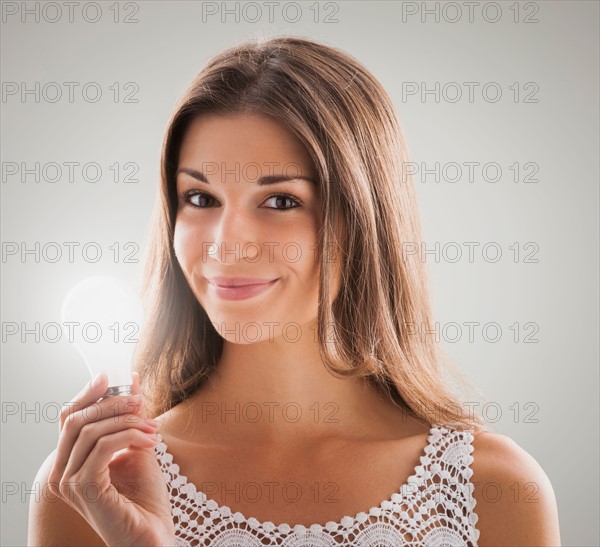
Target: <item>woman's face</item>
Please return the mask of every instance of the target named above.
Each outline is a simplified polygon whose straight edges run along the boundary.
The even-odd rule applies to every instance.
[[[317,319],[318,291],[317,233],[321,223],[320,198],[314,169],[306,148],[289,130],[270,118],[252,114],[231,116],[204,115],[192,121],[184,137],[180,151],[177,174],[178,209],[174,235],[175,254],[191,289],[221,336],[231,342],[243,344],[272,340],[283,335],[286,341],[308,334],[314,337],[314,332],[306,332],[307,325]],[[254,285],[235,289],[224,287],[233,284]],[[238,280],[234,277],[248,277],[256,279]]]

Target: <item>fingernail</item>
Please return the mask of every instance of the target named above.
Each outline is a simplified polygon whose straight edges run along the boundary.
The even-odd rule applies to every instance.
[[[95,389],[101,385],[104,374],[103,372],[99,373],[93,378],[93,379],[91,383],[91,387]]]
[[[148,418],[144,418],[144,421],[148,424],[154,427],[158,427],[159,423],[157,420],[152,419]]]

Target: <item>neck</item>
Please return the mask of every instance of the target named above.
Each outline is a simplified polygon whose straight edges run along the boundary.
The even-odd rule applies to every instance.
[[[191,417],[194,438],[203,437],[207,433],[217,442],[244,442],[250,444],[272,445],[302,443],[335,437],[350,437],[363,438],[388,434],[397,437],[398,431],[407,420],[407,415],[380,393],[374,385],[362,378],[337,379],[325,367],[319,353],[319,345],[315,338],[315,329],[302,330],[308,333],[292,343],[281,338],[250,344],[235,344],[226,341],[216,370],[203,387],[185,402]]]

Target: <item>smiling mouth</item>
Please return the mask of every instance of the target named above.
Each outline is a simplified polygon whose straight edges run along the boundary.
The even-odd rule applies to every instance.
[[[268,290],[279,281],[279,278],[269,281],[257,283],[232,286],[226,286],[214,283],[209,280],[209,285],[217,296],[226,300],[245,300],[259,295]]]
[[[266,282],[238,285],[227,285],[211,283],[212,284],[217,287],[221,288],[232,289],[245,287],[256,286],[265,285],[271,283],[276,280],[274,280]]]
[[[222,288],[235,288],[253,286],[265,285],[276,281],[277,279],[260,278],[242,277],[235,278],[235,277],[228,278],[224,277],[207,278],[208,283],[214,286]]]

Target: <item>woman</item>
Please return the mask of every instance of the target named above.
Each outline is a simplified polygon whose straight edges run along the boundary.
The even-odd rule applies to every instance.
[[[105,376],[84,388],[62,414],[59,446],[47,459],[36,478],[53,493],[32,506],[29,539],[32,545],[385,545],[560,545],[556,504],[552,488],[539,463],[507,437],[487,431],[479,417],[471,416],[442,380],[442,359],[430,334],[432,325],[414,188],[403,170],[406,152],[392,103],[376,79],[352,57],[334,48],[304,38],[280,37],[261,43],[247,43],[219,54],[201,71],[174,111],[164,141],[161,190],[150,242],[145,289],[147,320],[136,356],[135,396],[99,400],[108,385]],[[101,412],[83,412],[93,403]]]

